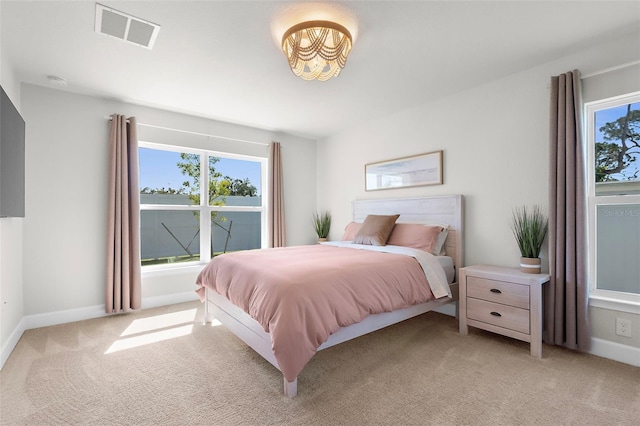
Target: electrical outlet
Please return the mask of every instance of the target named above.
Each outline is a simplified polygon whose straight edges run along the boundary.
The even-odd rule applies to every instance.
[[[622,336],[628,337],[632,337],[631,332],[631,321],[627,319],[621,318],[616,318],[616,334]]]

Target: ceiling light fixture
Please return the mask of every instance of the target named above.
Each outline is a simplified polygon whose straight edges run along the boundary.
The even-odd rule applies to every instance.
[[[344,26],[328,21],[308,21],[293,26],[284,33],[282,40],[282,49],[294,74],[306,80],[315,80],[326,81],[332,77],[338,76],[341,70],[345,66],[347,58],[352,46],[352,35]]]

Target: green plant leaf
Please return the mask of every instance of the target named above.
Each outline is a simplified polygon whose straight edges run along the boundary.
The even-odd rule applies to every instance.
[[[513,212],[511,227],[520,251],[522,257],[531,258],[535,258],[539,257],[542,246],[548,230],[548,218],[539,206],[536,205],[529,209],[525,206],[515,208]]]
[[[327,238],[329,234],[331,223],[331,217],[330,213],[325,211],[326,212],[319,213],[317,212],[313,214],[313,220],[315,231],[319,239],[320,238]]]

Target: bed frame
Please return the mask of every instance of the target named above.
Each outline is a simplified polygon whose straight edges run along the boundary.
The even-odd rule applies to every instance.
[[[445,245],[447,255],[453,258],[456,274],[455,282],[450,285],[453,297],[435,300],[394,311],[371,315],[360,322],[340,329],[318,348],[319,351],[438,308],[458,300],[457,272],[463,265],[463,195],[429,197],[392,199],[360,200],[353,201],[353,221],[362,222],[367,214],[401,214],[397,223],[443,224],[449,225],[450,229]],[[271,336],[263,330],[262,326],[241,309],[229,302],[226,298],[206,288],[205,322],[210,322],[214,317],[279,370],[278,364],[272,349]],[[284,394],[291,399],[297,394],[297,378],[290,383],[284,378]],[[456,318],[458,313],[456,305]]]

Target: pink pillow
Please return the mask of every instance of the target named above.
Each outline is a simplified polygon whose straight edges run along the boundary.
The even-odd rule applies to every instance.
[[[345,227],[344,233],[342,239],[342,241],[353,241],[355,238],[355,236],[360,229],[362,225],[362,223],[353,222],[349,222]]]
[[[445,228],[441,226],[432,226],[416,224],[411,224],[398,223],[394,227],[387,241],[387,245],[392,245],[408,247],[422,250],[437,255],[441,255],[441,246],[445,239],[438,239]]]

